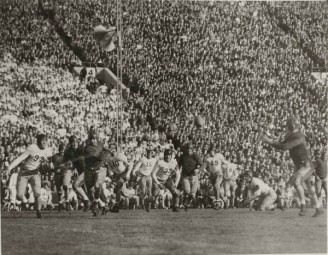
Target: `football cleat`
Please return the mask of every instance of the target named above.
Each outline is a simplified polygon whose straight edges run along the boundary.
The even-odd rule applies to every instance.
[[[83,211],[86,212],[89,210],[90,206],[90,204],[88,200],[85,200],[84,202],[84,206]]]
[[[220,202],[218,201],[214,201],[213,205],[213,209],[215,210],[219,210],[220,208]]]
[[[317,217],[325,212],[323,210],[322,208],[316,208],[315,214],[311,217]]]
[[[42,218],[41,211],[37,210],[37,218]]]
[[[102,215],[106,215],[109,210],[110,210],[108,206],[104,206],[103,208],[102,206]]]
[[[69,202],[65,202],[66,211],[71,211],[70,203]]]
[[[280,205],[281,206],[278,206],[276,207],[282,211],[285,211],[285,208],[284,207]]]
[[[119,203],[115,203],[113,207],[112,207],[110,211],[113,213],[119,213],[120,205]]]
[[[173,207],[172,212],[179,212],[179,211],[178,207]]]
[[[299,216],[305,216],[306,214],[306,210],[305,205],[302,204],[301,207],[301,209],[299,213]]]
[[[92,207],[91,205],[91,210],[93,214],[93,218],[94,217],[98,216],[98,203],[97,202],[93,202]]]
[[[150,210],[150,202],[149,201],[145,201],[145,208],[146,212],[149,212]]]

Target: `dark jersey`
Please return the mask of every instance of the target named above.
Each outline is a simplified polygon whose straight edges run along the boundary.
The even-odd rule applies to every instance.
[[[298,168],[299,168],[301,164],[302,164],[307,161],[310,160],[310,154],[306,146],[306,140],[304,135],[299,131],[298,131],[288,135],[282,143],[275,143],[271,145],[276,148],[282,150],[289,150],[290,156],[294,163],[297,169]]]
[[[327,176],[327,162],[326,162],[320,158],[316,160],[314,164],[315,170],[316,175],[321,179],[325,179]]]
[[[182,168],[182,170],[181,175],[184,177],[188,176],[192,176],[194,173],[194,171],[197,167],[202,165],[202,161],[200,156],[196,153],[190,154],[192,155],[186,154],[185,153],[181,155],[178,162],[180,168],[181,166]]]
[[[55,170],[56,168],[57,170],[64,161],[63,158],[63,154],[59,153],[56,153],[56,154],[52,156],[52,162],[54,166]]]
[[[86,145],[84,153],[85,166],[87,169],[90,168],[98,168],[102,165],[103,161],[103,152],[104,148],[103,143],[99,142],[98,142],[96,146],[90,144]]]
[[[64,161],[65,162],[70,161],[72,162],[74,167],[78,172],[80,175],[84,170],[85,166],[84,159],[84,151],[82,147],[77,147],[79,148],[75,149],[73,147],[69,147],[65,150],[64,155],[63,159]]]

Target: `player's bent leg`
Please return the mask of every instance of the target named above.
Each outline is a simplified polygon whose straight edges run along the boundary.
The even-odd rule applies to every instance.
[[[90,170],[86,169],[84,173],[84,181],[88,195],[89,196],[91,201],[94,201],[94,186],[95,180],[94,173]]]
[[[143,175],[140,180],[139,182],[140,188],[140,189],[141,205],[144,206],[144,199],[146,194],[147,182],[146,184],[147,180],[147,176],[145,176]]]
[[[220,199],[221,185],[223,179],[221,174],[217,173],[214,177],[214,182],[212,183],[215,190],[215,197],[217,201]]]
[[[32,188],[33,193],[35,198],[35,201],[36,205],[35,206],[37,214],[37,218],[41,218],[41,210],[43,202],[41,198],[41,176],[40,174],[36,174],[32,176],[30,180]]]
[[[145,196],[144,200],[145,198],[145,208],[148,213],[150,209],[150,206],[152,198],[151,189],[152,191],[152,177],[150,176],[145,176],[145,187],[144,192]]]
[[[71,170],[66,170],[63,176],[63,188],[65,195],[65,202],[68,203],[68,196],[69,190],[69,186],[71,182],[72,172]]]
[[[121,200],[122,194],[121,194],[124,182],[121,178],[117,183],[114,189],[114,191],[116,198],[116,202],[111,209],[111,212],[118,213],[119,211]]]
[[[224,184],[225,200],[225,209],[228,209],[230,205],[231,192],[230,189],[231,184],[230,181],[225,181]]]
[[[183,203],[185,207],[185,211],[189,207],[191,199],[190,200],[190,196],[189,198],[191,190],[190,177],[185,177],[184,179],[183,177],[182,183],[183,183],[184,199]]]
[[[234,180],[231,184],[230,188],[231,192],[231,207],[234,208],[235,206],[235,195],[237,187],[237,184]]]
[[[272,190],[270,193],[264,196],[259,207],[260,212],[261,211],[270,210],[274,210],[275,206],[274,204],[277,198],[277,194]]]
[[[22,176],[19,174],[18,173],[17,188],[17,196],[18,200],[22,201],[23,203],[25,199],[25,193],[29,178],[29,176]]]
[[[299,170],[295,172],[292,178],[292,181],[295,188],[298,194],[300,201],[301,205],[301,209],[299,215],[301,216],[305,216],[306,212],[306,207],[305,198],[304,189],[302,185],[303,178],[304,174],[303,176],[304,171],[301,171]]]
[[[321,196],[321,192],[323,187],[322,182],[320,178],[316,176],[315,179],[315,189],[317,197],[320,198]]]
[[[196,194],[199,187],[199,180],[197,175],[193,176],[192,175],[192,179],[190,183],[191,183],[191,190],[190,197],[193,201],[196,198]]]
[[[325,206],[327,206],[327,178],[321,180],[322,182],[322,189],[324,190],[325,194],[326,202]]]
[[[314,213],[313,217],[316,217],[324,213],[323,210],[322,206],[316,195],[315,189],[313,187],[311,183],[311,181],[309,177],[305,180],[306,187],[307,185],[308,192],[310,196],[312,201],[315,208],[315,215]]]
[[[179,190],[174,186],[174,183],[172,179],[170,178],[169,178],[164,185],[170,191],[172,195],[172,201],[173,207],[172,209],[174,212],[178,212],[179,204],[179,198],[181,194]]]
[[[95,175],[94,184],[95,193],[94,194],[94,202],[98,204],[102,209],[103,210],[102,214],[104,215],[109,209],[110,208],[106,208],[106,204],[100,198],[102,190],[102,184],[104,183],[107,171],[107,169],[105,168],[100,168],[100,169],[96,171]]]

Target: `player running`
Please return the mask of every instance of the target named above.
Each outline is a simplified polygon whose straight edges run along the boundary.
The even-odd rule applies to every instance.
[[[89,206],[89,199],[85,191],[82,187],[84,183],[84,177],[85,163],[83,155],[84,153],[84,148],[80,146],[79,148],[78,143],[78,142],[76,137],[74,135],[69,138],[69,143],[67,148],[64,153],[63,160],[66,162],[71,161],[78,174],[77,178],[76,179],[73,184],[74,189],[75,189],[82,198],[83,199],[84,209],[85,213],[88,210]]]
[[[236,181],[239,175],[238,166],[237,164],[232,163],[225,161],[227,162],[222,165],[223,173],[223,184],[226,202],[225,207],[227,210],[230,206],[230,200],[231,202],[231,208],[234,208],[235,199],[235,195],[237,187],[237,183]]]
[[[106,156],[106,152],[103,143],[97,140],[96,134],[92,132],[89,136],[89,139],[84,151],[84,156],[85,168],[84,179],[87,190],[92,201],[92,210],[94,218],[98,215],[98,204],[103,210],[106,210],[104,202],[100,199],[101,192],[101,188],[107,174],[107,169],[103,165],[104,159]]]
[[[213,204],[214,206],[213,208],[217,210],[219,205],[220,197],[221,184],[223,180],[222,164],[224,163],[228,163],[222,154],[218,153],[216,148],[212,147],[210,147],[208,151],[208,155],[206,156],[203,164],[199,171],[203,171],[207,169],[209,169],[208,170],[210,174],[209,178],[215,190],[215,199]]]
[[[317,197],[322,201],[321,196],[322,189],[324,190],[326,198],[327,198],[327,160],[325,160],[324,155],[325,157],[324,152],[320,153],[320,150],[315,150],[314,154],[315,160],[314,164],[315,172],[315,185]]]
[[[29,183],[31,184],[33,192],[35,199],[36,206],[37,218],[42,218],[41,211],[42,204],[41,197],[41,175],[39,171],[41,165],[45,164],[52,155],[51,149],[47,147],[47,137],[43,134],[39,134],[37,137],[37,144],[32,144],[16,159],[9,165],[7,170],[7,174],[10,174],[12,170],[20,164],[21,164],[21,170],[18,175],[17,186],[17,196],[21,201],[25,201],[24,197],[27,185]]]
[[[65,166],[63,157],[64,155],[64,144],[60,144],[58,149],[58,153],[54,154],[52,157],[52,161],[54,168],[54,179],[57,192],[58,196],[58,211],[61,211],[65,198],[68,198],[68,193],[64,191],[63,185],[67,186],[70,183],[71,177],[67,178],[68,176],[64,173],[68,172],[68,170]],[[66,203],[66,209],[69,210],[69,208]]]
[[[282,150],[289,150],[290,156],[293,161],[295,165],[295,169],[292,180],[300,198],[301,202],[301,209],[299,215],[304,217],[306,213],[306,205],[305,198],[304,189],[302,185],[303,181],[304,181],[308,189],[308,191],[314,203],[316,211],[313,217],[316,217],[324,213],[322,208],[321,208],[315,192],[311,186],[311,177],[313,173],[313,169],[311,165],[311,161],[310,154],[307,148],[305,136],[301,133],[300,128],[300,123],[294,118],[288,118],[286,122],[286,135],[284,141],[280,143],[278,142],[274,142],[272,139],[265,135],[262,140],[266,143],[272,146],[277,149]]]
[[[132,173],[133,177],[134,176],[138,170],[141,175],[140,184],[140,189],[141,205],[144,205],[147,212],[149,212],[150,206],[152,199],[152,186],[153,186],[151,174],[153,170],[157,160],[153,155],[153,150],[149,149],[147,149],[146,153],[146,157],[142,157],[136,165]]]
[[[184,150],[182,155],[180,156],[178,164],[182,169],[182,173],[181,171],[184,193],[184,205],[186,212],[189,206],[190,207],[191,202],[195,199],[197,190],[199,186],[199,179],[198,175],[199,171],[198,167],[202,166],[204,164],[203,163],[200,156],[195,152],[194,153],[194,149],[192,145],[188,144],[184,146]]]
[[[153,189],[153,194],[156,199],[160,194],[160,190],[166,187],[171,193],[173,197],[172,199],[173,207],[173,212],[178,212],[179,200],[180,192],[177,188],[180,180],[180,171],[179,171],[176,159],[172,158],[172,152],[169,148],[164,151],[164,158],[157,161],[152,173],[152,177],[154,182]],[[175,174],[175,180],[174,182],[171,175]]]
[[[107,163],[109,169],[113,171],[114,175],[113,179],[116,184],[115,189],[114,187],[114,192],[116,195],[116,202],[111,209],[111,212],[118,213],[119,211],[121,201],[122,189],[124,185],[123,185],[125,182],[130,180],[130,176],[133,168],[133,166],[132,162],[128,162],[127,157],[122,152],[118,152],[117,148],[115,144],[111,144],[109,147],[109,154],[106,159],[106,165]]]
[[[247,199],[243,202],[246,204],[250,203],[250,211],[252,207],[252,202],[256,199],[258,199],[257,205],[257,209],[260,211],[270,210],[274,210],[275,206],[275,202],[277,198],[277,195],[275,191],[267,184],[258,178],[254,177],[253,176],[252,172],[248,171],[244,176],[245,180],[246,180],[246,184],[248,187],[248,194]]]

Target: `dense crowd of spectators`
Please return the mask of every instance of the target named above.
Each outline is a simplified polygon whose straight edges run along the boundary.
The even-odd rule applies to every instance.
[[[2,25],[0,29],[1,38],[0,47],[2,52],[9,52],[16,59],[18,63],[31,63],[39,59],[47,59],[47,64],[56,67],[68,68],[72,63],[79,63],[79,60],[67,46],[60,39],[54,28],[49,21],[42,16],[38,8],[38,1],[18,0],[3,0],[0,5],[1,13],[0,21]]]
[[[326,22],[324,21],[328,14],[328,6],[326,2],[305,2],[285,3],[274,2],[270,3],[272,10],[274,10],[277,16],[283,20],[283,24],[285,24],[291,28],[296,34],[299,40],[299,42],[309,47],[318,57],[324,61],[324,65],[320,67],[326,67],[328,57],[327,48],[326,44],[327,44],[326,36],[328,27]]]
[[[243,165],[244,170],[251,170],[271,185],[278,183],[281,178],[288,184],[293,168],[288,153],[275,151],[264,146],[260,141],[261,132],[270,132],[278,137],[283,135],[284,123],[288,116],[293,115],[299,118],[312,150],[325,148],[327,140],[327,80],[313,81],[310,74],[312,59],[305,55],[296,39],[278,26],[278,21],[271,17],[266,3],[250,2],[228,2],[134,1],[123,1],[123,72],[129,76],[128,85],[133,93],[127,101],[123,102],[124,128],[122,139],[126,150],[131,150],[138,140],[155,137],[162,143],[171,141],[177,151],[184,142],[192,142],[203,157],[211,144],[218,144],[221,151],[228,160]],[[60,39],[52,25],[38,11],[36,2],[7,0],[1,6],[1,36],[5,39],[0,42],[2,59],[0,70],[2,78],[0,101],[1,127],[0,167],[7,165],[34,139],[36,132],[48,133],[54,151],[70,135],[75,134],[83,144],[90,126],[96,127],[100,139],[106,142],[116,140],[116,90],[105,91],[94,88],[90,90],[90,82],[87,78],[82,81],[72,76],[67,70],[68,63],[77,60],[74,54]],[[116,68],[116,52],[102,52],[91,35],[96,25],[115,26],[116,10],[114,1],[59,1],[52,5],[45,4],[45,8],[54,8],[56,20],[72,38],[74,45],[82,48],[89,61],[102,62],[111,68]],[[276,15],[286,15],[286,23],[300,35],[318,55],[325,56],[322,33],[325,26],[314,25],[324,23],[326,10],[313,17],[303,13],[314,13],[326,3],[309,3],[306,9],[293,7],[283,8],[285,3],[275,4],[281,11]],[[205,125],[201,128],[194,123],[197,115],[205,120]]]

